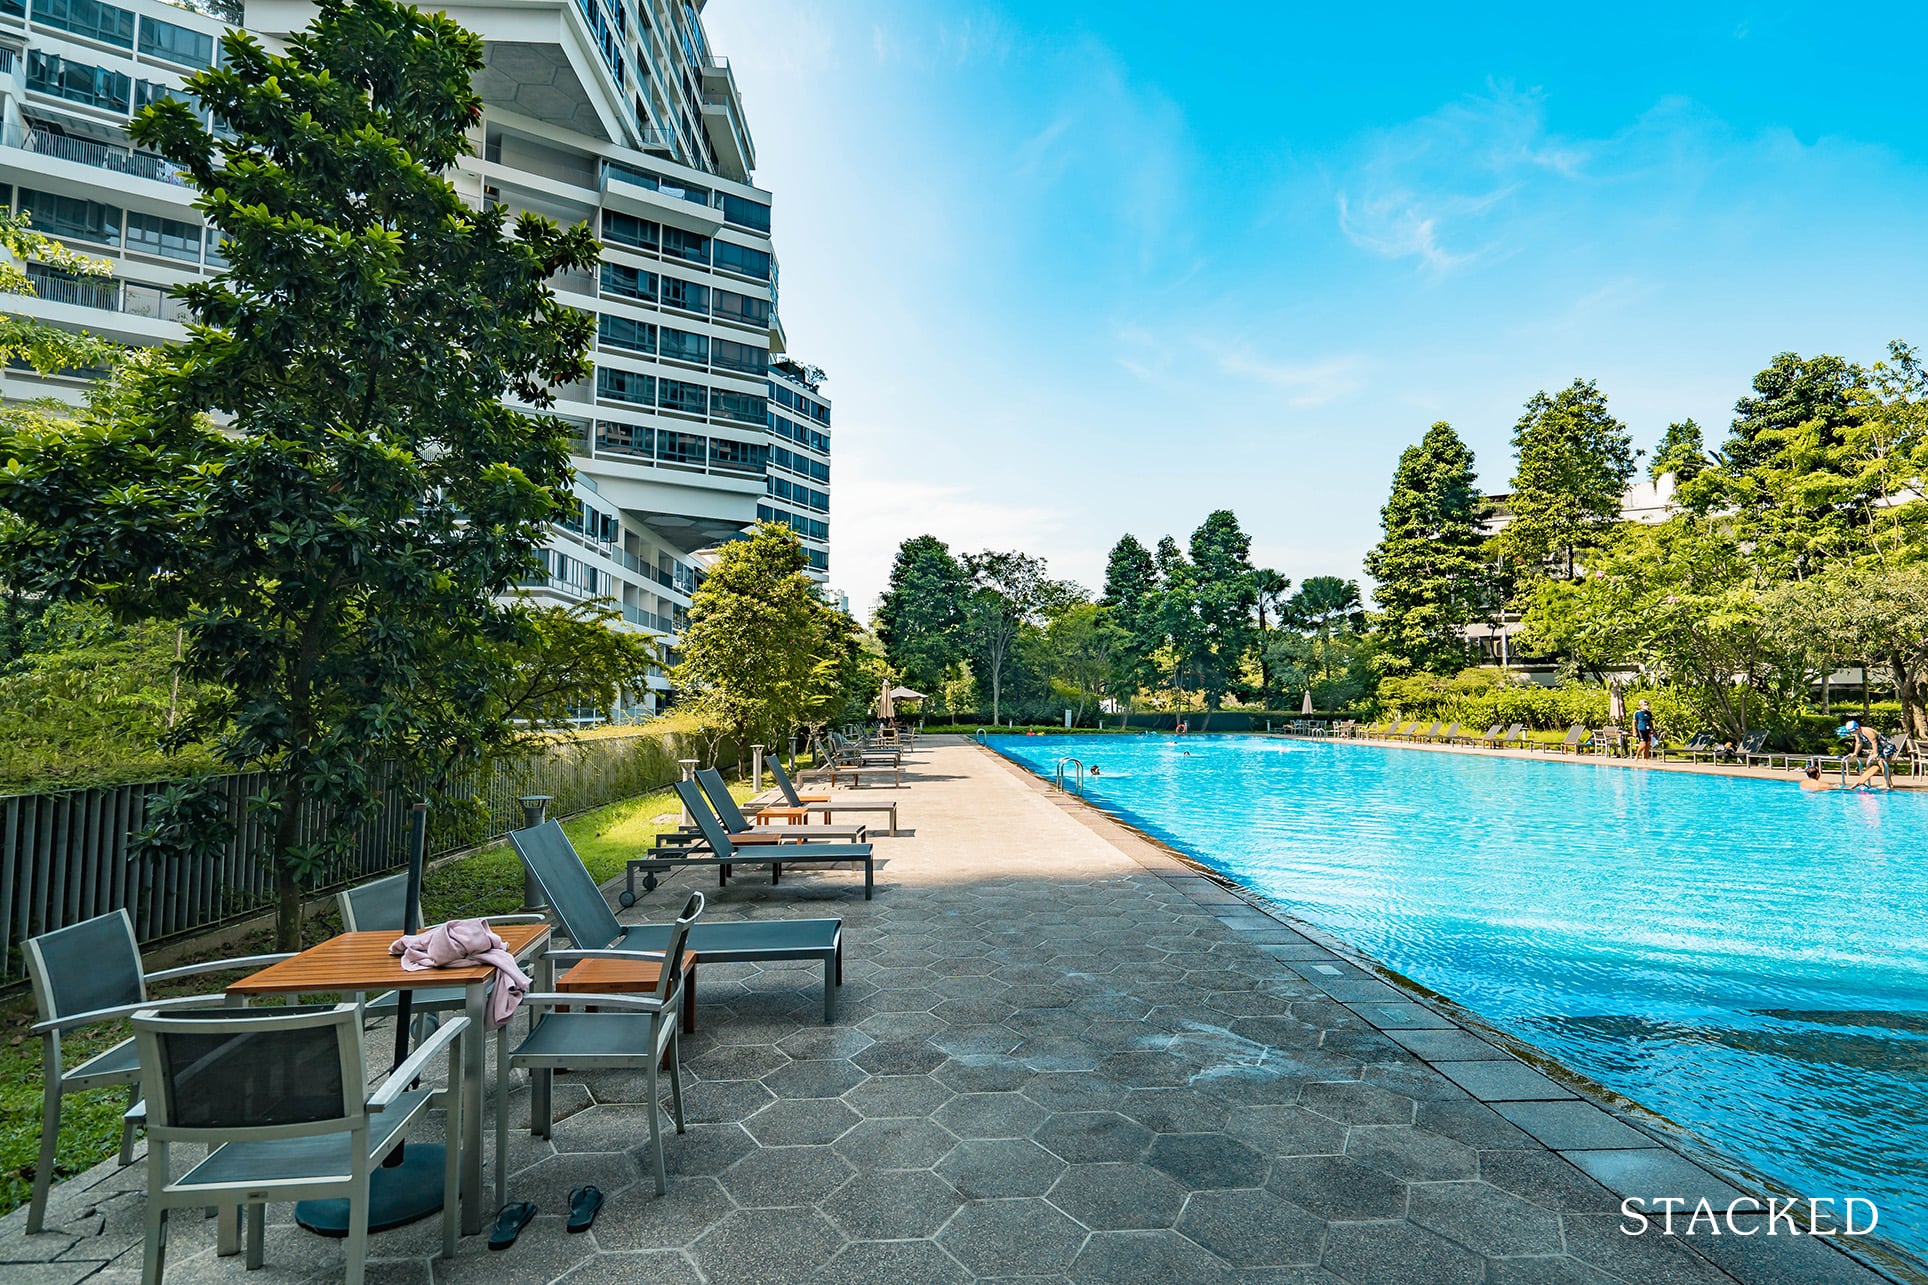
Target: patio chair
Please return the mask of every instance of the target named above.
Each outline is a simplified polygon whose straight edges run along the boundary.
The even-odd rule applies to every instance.
[[[1526,745],[1524,724],[1516,723],[1507,728],[1504,734],[1493,748],[1520,748]]]
[[[794,783],[781,764],[773,759],[768,764],[778,789],[788,809],[800,809],[805,812],[821,811],[828,822],[833,812],[854,812],[887,813],[889,820],[889,835],[896,838],[898,828],[898,805],[896,801],[878,802],[860,802],[825,794],[799,794]]]
[[[1435,721],[1422,729],[1416,723],[1414,730],[1410,732],[1406,738],[1408,741],[1416,743],[1420,741],[1435,738],[1441,727],[1441,723]]]
[[[548,899],[553,916],[575,948],[661,955],[669,942],[669,924],[620,925],[559,824],[550,820],[534,828],[512,832],[508,839]],[[842,984],[842,919],[836,918],[706,922],[694,926],[685,944],[703,961],[738,962],[820,961],[823,965],[825,1022],[834,1021],[836,988]],[[550,958],[567,957],[552,951]]]
[[[553,1132],[553,1071],[564,1068],[585,1071],[645,1069],[650,1117],[650,1141],[657,1195],[668,1194],[660,1123],[659,1068],[667,1061],[675,1132],[685,1133],[680,1073],[679,1013],[684,983],[682,964],[686,937],[706,906],[701,892],[692,892],[676,920],[669,924],[662,951],[582,950],[554,952],[555,957],[572,961],[657,955],[661,961],[654,990],[647,995],[570,992],[537,992],[524,995],[522,1005],[530,1011],[532,1025],[525,1039],[498,1064],[503,1071],[520,1067],[531,1072],[531,1134],[547,1139]],[[507,1110],[497,1110],[496,1156],[507,1156]],[[507,1166],[498,1162],[498,1206],[507,1194],[501,1180]],[[498,1093],[506,1101],[507,1077],[499,1076]],[[589,1005],[596,1011],[557,1011]]]
[[[1616,725],[1609,725],[1598,730],[1593,736],[1592,747],[1595,752],[1609,756],[1619,756],[1624,753],[1628,739],[1624,730]]]
[[[1671,756],[1679,756],[1691,759],[1711,757],[1719,746],[1712,733],[1702,731],[1695,734],[1688,741],[1677,747],[1661,746],[1656,750],[1662,761]]]
[[[1503,732],[1504,724],[1495,724],[1490,727],[1483,736],[1467,736],[1467,743],[1490,748],[1495,746]]]
[[[150,984],[216,972],[254,969],[289,957],[275,954],[212,961],[145,973],[131,919],[124,908],[26,940],[23,951],[39,1018],[30,1031],[43,1039],[43,1111],[41,1137],[27,1223],[28,1233],[42,1231],[49,1190],[55,1174],[62,1099],[68,1091],[129,1085],[129,1107],[123,1123],[120,1164],[131,1164],[135,1128],[140,1115],[140,1070],[135,1040],[129,1038],[69,1069],[63,1064],[62,1033],[124,1019],[138,1010],[201,1006],[223,1003],[221,994],[150,1000]]]
[[[805,840],[862,842],[868,833],[864,824],[842,825],[756,825],[740,809],[720,773],[712,767],[696,771],[696,782],[736,844],[804,841]]]
[[[1736,746],[1733,756],[1745,766],[1752,766],[1756,757],[1771,765],[1772,755],[1764,749],[1771,733],[1762,730],[1744,735]]]
[[[1460,726],[1459,722],[1454,722],[1437,732],[1433,739],[1440,743],[1449,745],[1454,743],[1459,739],[1460,731]]]
[[[831,758],[857,764],[884,765],[901,765],[902,747],[867,747],[833,731],[827,735]]]
[[[1592,734],[1585,726],[1576,724],[1570,727],[1565,737],[1560,743],[1549,747],[1550,751],[1563,753],[1572,752],[1576,755],[1592,743]]]
[[[148,1150],[143,1284],[161,1285],[169,1210],[242,1205],[246,1211],[246,1267],[262,1266],[266,1202],[346,1197],[349,1212],[344,1276],[347,1285],[364,1281],[369,1215],[369,1174],[439,1097],[447,1109],[447,1138],[459,1137],[462,1059],[449,1056],[446,1091],[410,1087],[469,1025],[465,1016],[448,1021],[385,1078],[372,1094],[366,1093],[361,1014],[357,1004],[281,1009],[223,1009],[178,1015],[144,1007],[133,1019],[148,1102]],[[442,1257],[453,1258],[458,1234],[460,1147],[445,1148]],[[170,1147],[177,1143],[207,1147],[209,1153],[178,1179],[171,1172]]]

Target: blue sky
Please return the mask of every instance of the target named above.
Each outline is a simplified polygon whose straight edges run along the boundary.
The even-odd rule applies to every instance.
[[[1118,534],[1185,536],[1211,508],[1232,507],[1253,536],[1256,559],[1291,576],[1358,575],[1398,453],[1438,418],[1453,422],[1476,452],[1484,486],[1506,488],[1512,423],[1533,391],[1593,377],[1642,448],[1689,414],[1719,436],[1753,373],[1783,349],[1876,359],[1892,337],[1928,343],[1928,109],[1918,69],[1928,18],[1921,6],[1667,5],[1558,16],[1544,6],[1334,6],[712,0],[705,14],[715,50],[733,61],[759,151],[758,181],[775,192],[782,312],[794,354],[825,367],[834,404],[832,580],[866,618],[900,539],[930,531],[961,549],[1024,548],[1094,589]]]

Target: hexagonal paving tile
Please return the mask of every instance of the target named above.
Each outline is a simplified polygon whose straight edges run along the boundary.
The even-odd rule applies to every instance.
[[[818,1060],[792,1061],[762,1077],[763,1085],[780,1099],[802,1099],[835,1098],[862,1083],[868,1074],[848,1059],[823,1059]]]
[[[936,1172],[966,1197],[974,1200],[1039,1195],[1049,1190],[1066,1168],[1065,1163],[1027,1138],[964,1140],[936,1166]]]
[[[1044,1109],[1023,1095],[1015,1093],[973,1093],[956,1096],[933,1113],[933,1118],[961,1138],[1016,1138],[1028,1136],[1046,1117]]]
[[[1146,1154],[1146,1162],[1165,1172],[1190,1189],[1200,1190],[1259,1186],[1265,1182],[1270,1169],[1269,1159],[1225,1133],[1196,1133],[1192,1134],[1159,1134],[1153,1140]]]
[[[935,1239],[977,1276],[1051,1275],[1069,1266],[1086,1239],[1086,1231],[1069,1217],[1040,1198],[976,1201],[961,1208]]]
[[[971,1278],[956,1261],[935,1243],[924,1240],[883,1242],[859,1242],[848,1245],[820,1270],[817,1280],[836,1285],[965,1285]]]
[[[1315,1082],[1306,1086],[1301,1099],[1303,1106],[1346,1124],[1377,1124],[1410,1125],[1414,1121],[1416,1107],[1412,1099],[1364,1082]]]
[[[1343,1156],[1282,1157],[1274,1162],[1267,1188],[1282,1198],[1330,1221],[1339,1220],[1396,1218],[1404,1213],[1407,1201],[1406,1183]]]
[[[1170,1231],[1114,1231],[1093,1234],[1069,1270],[1070,1279],[1083,1285],[1164,1285],[1169,1282],[1183,1282],[1187,1285],[1231,1285],[1238,1278],[1227,1266],[1201,1247]]]
[[[707,1125],[689,1125],[684,1134],[667,1136],[665,1140],[665,1163],[669,1173],[693,1176],[718,1174],[758,1145],[737,1123]],[[631,1150],[639,1165],[649,1165],[647,1142]]]
[[[1152,1132],[1137,1121],[1115,1111],[1060,1111],[1031,1132],[1032,1139],[1049,1152],[1073,1164],[1097,1164],[1106,1161],[1137,1160],[1151,1144]]]
[[[1262,1154],[1272,1156],[1288,1155],[1339,1154],[1345,1150],[1347,1127],[1329,1118],[1296,1106],[1235,1107],[1228,1116],[1223,1131],[1245,1143]]]
[[[1383,1223],[1342,1223],[1329,1229],[1322,1262],[1332,1272],[1347,1279],[1361,1281],[1423,1281],[1431,1285],[1475,1285],[1485,1279],[1485,1265],[1479,1256],[1425,1229],[1406,1222]]]
[[[865,1119],[832,1144],[838,1152],[859,1165],[884,1170],[929,1168],[955,1147],[957,1139],[949,1130],[932,1120],[908,1118]]]
[[[948,1054],[932,1045],[928,1040],[877,1041],[850,1060],[870,1075],[925,1075],[942,1065]]]
[[[856,1027],[841,1026],[809,1026],[782,1039],[775,1047],[790,1057],[799,1060],[808,1060],[856,1056],[876,1041]]]
[[[798,1280],[828,1261],[844,1240],[820,1214],[810,1209],[773,1210],[736,1211],[693,1245],[689,1251],[710,1285],[765,1285],[769,1282]]]
[[[832,1098],[795,1100],[775,1102],[744,1121],[744,1127],[763,1147],[829,1144],[859,1120],[857,1114],[841,1100]]]
[[[1046,1197],[1059,1208],[1094,1230],[1171,1228],[1185,1204],[1187,1191],[1162,1172],[1141,1164],[1103,1163],[1070,1166]]]
[[[830,1146],[796,1146],[792,1147],[763,1147],[752,1151],[720,1176],[719,1182],[738,1204],[746,1208],[783,1207],[816,1203],[846,1183],[854,1173],[853,1167]]]
[[[1279,1266],[1316,1263],[1319,1259],[1326,1228],[1322,1220],[1262,1189],[1197,1192],[1190,1197],[1176,1228],[1225,1260],[1240,1266]]]
[[[684,1099],[686,1124],[740,1122],[773,1102],[773,1095],[758,1081],[698,1082],[685,1087]]]
[[[1023,1063],[1010,1056],[982,1054],[966,1054],[951,1057],[932,1073],[934,1077],[959,1093],[980,1093],[1018,1090],[1031,1079],[1033,1072]]]
[[[753,1044],[749,1045],[721,1045],[689,1060],[685,1067],[697,1078],[708,1081],[756,1080],[789,1062],[790,1058],[774,1045]]]
[[[954,1188],[932,1172],[918,1170],[861,1174],[821,1204],[824,1211],[853,1238],[883,1240],[912,1239],[933,1236],[964,1202]]]
[[[873,1077],[844,1095],[844,1100],[861,1114],[870,1118],[930,1115],[956,1096],[954,1091],[925,1075],[893,1075]]]
[[[634,1184],[622,1192],[609,1197],[595,1224],[595,1244],[606,1250],[630,1250],[682,1247],[696,1239],[731,1212],[734,1206],[718,1182],[711,1178],[670,1178],[668,1194],[658,1197],[652,1182]]]

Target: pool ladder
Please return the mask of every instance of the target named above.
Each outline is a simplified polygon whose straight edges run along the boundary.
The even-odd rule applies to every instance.
[[[1066,756],[1058,759],[1055,770],[1055,788],[1061,792],[1067,791],[1067,764],[1074,768],[1071,778],[1080,797],[1084,797],[1084,788],[1085,766],[1079,758]]]

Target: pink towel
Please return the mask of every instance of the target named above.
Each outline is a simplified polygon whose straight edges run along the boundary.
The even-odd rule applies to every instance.
[[[390,955],[400,956],[405,971],[487,964],[498,970],[491,999],[489,1021],[492,1028],[506,1024],[533,981],[519,967],[503,939],[493,933],[485,919],[467,919],[438,924],[421,933],[403,936],[390,945]]]

